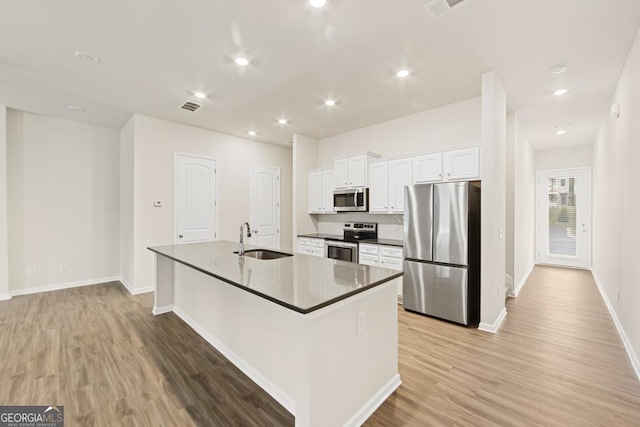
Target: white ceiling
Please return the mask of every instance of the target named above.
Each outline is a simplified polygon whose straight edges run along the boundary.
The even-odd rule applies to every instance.
[[[135,112],[246,137],[249,129],[257,130],[256,140],[286,144],[296,132],[320,138],[480,95],[480,75],[495,69],[507,90],[510,110],[517,111],[533,146],[539,148],[591,143],[608,107],[617,81],[640,24],[640,0],[467,0],[465,4],[435,22],[423,9],[426,0],[330,0],[324,9],[312,9],[305,0],[225,0],[151,1],[23,0],[0,2],[0,103],[17,109],[96,124],[120,128]],[[191,113],[177,109],[197,89],[211,94],[201,111]],[[83,62],[73,55],[74,50],[88,51],[102,59],[98,64]],[[243,70],[232,62],[236,53],[245,51],[253,63]],[[569,63],[569,71],[556,77],[549,69],[558,62]],[[407,66],[413,73],[406,81],[397,79],[394,72]],[[573,125],[565,136],[555,136],[554,126],[569,123]],[[552,96],[552,90],[565,86],[572,90],[562,98]],[[331,109],[322,104],[327,97],[335,97],[339,104]],[[86,112],[69,111],[68,105],[84,106]],[[279,117],[291,119],[286,126],[276,124]]]

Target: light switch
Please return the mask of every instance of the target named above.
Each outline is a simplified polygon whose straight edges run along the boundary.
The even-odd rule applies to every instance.
[[[155,208],[156,207],[161,207],[163,206],[163,202],[160,200],[156,200],[153,203]]]

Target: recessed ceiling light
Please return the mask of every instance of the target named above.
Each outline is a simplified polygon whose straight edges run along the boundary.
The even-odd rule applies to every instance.
[[[202,92],[194,92],[194,96],[197,98],[202,99],[206,99],[208,97],[207,94],[206,94]]]
[[[284,125],[288,123],[288,120],[286,119],[279,119],[278,122],[279,124]]]
[[[556,134],[559,135],[563,135],[567,133],[567,130],[565,129],[561,129],[557,131]]]
[[[234,60],[236,64],[241,66],[245,66],[249,65],[250,62],[248,58],[242,57],[238,56],[240,57],[236,57]]]
[[[332,99],[327,99],[329,100],[325,100],[325,105],[328,106],[334,106],[336,103],[336,101]]]
[[[69,108],[68,109],[73,111],[82,112],[86,112],[87,110],[85,108],[77,106],[71,105],[67,107]]]
[[[402,70],[398,71],[397,74],[396,74],[398,78],[405,78],[409,76],[410,72],[409,70]]]
[[[552,73],[555,74],[561,74],[565,72],[568,68],[567,64],[558,64],[554,66],[553,66],[551,70]]]
[[[84,61],[89,62],[96,63],[100,62],[100,59],[96,56],[90,54],[86,52],[80,51],[74,51],[75,56]]]
[[[257,134],[257,132],[253,131],[248,131],[248,134],[251,136],[256,136]]]
[[[312,7],[317,8],[321,8],[325,6],[326,4],[326,0],[309,0],[309,3]]]
[[[553,92],[555,93],[552,93],[556,96],[561,96],[567,94],[569,90],[567,89],[559,89]]]

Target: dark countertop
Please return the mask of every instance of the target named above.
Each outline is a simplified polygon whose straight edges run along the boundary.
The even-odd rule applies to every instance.
[[[403,247],[405,243],[401,240],[389,239],[383,239],[379,238],[377,239],[371,239],[361,240],[360,243],[374,244],[392,246]]]
[[[321,239],[337,239],[341,240],[343,237],[343,235],[326,234],[320,233],[315,233],[313,234],[299,234],[298,237],[310,238]]]
[[[402,272],[337,260],[310,256],[296,253],[292,256],[271,260],[261,260],[245,256],[240,257],[232,252],[238,251],[238,242],[213,241],[209,242],[154,247],[149,250],[254,294],[295,311],[306,314],[327,306],[361,292],[402,276]],[[246,250],[259,248],[251,245],[245,245]]]

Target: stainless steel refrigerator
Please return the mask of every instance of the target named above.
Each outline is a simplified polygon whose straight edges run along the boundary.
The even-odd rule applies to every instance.
[[[477,324],[479,320],[480,302],[480,203],[481,195],[480,182],[458,182],[458,183],[424,184],[405,187],[403,304],[405,309],[465,325]]]

